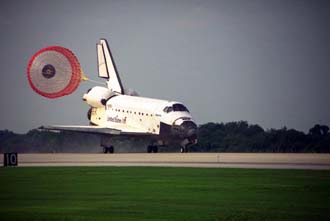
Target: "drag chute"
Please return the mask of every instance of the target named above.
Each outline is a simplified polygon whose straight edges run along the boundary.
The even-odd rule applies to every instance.
[[[76,90],[82,80],[85,80],[85,76],[83,74],[78,60],[72,51],[66,48],[59,46],[51,46],[42,49],[35,53],[30,60],[28,66],[27,72],[29,83],[31,87],[34,91],[42,96],[49,98],[56,98],[71,94]]]

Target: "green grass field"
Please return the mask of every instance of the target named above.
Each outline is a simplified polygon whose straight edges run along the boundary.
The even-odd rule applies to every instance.
[[[330,220],[330,171],[283,170],[223,169],[128,167],[57,167],[39,168],[0,168],[0,220],[118,220],[236,220]]]

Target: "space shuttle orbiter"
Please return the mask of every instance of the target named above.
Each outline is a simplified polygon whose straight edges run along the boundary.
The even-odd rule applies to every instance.
[[[90,133],[102,135],[101,144],[105,153],[109,152],[113,154],[114,148],[111,141],[114,136],[120,137],[131,136],[149,138],[150,144],[147,148],[147,152],[157,152],[160,145],[181,144],[181,152],[188,152],[188,146],[197,142],[197,127],[188,109],[181,102],[162,100],[130,95],[126,93],[124,89],[108,43],[105,39],[100,39],[96,46],[97,50],[98,76],[106,81],[107,87],[96,86],[90,89],[83,95],[83,99],[90,107],[88,114],[89,126],[66,126],[62,125],[52,126],[42,126],[41,129],[48,130],[55,130],[74,131],[86,133]]]

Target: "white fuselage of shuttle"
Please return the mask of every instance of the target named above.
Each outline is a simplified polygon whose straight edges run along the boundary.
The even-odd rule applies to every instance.
[[[172,102],[164,100],[133,96],[125,95],[116,95],[107,100],[106,105],[100,105],[92,108],[90,122],[95,125],[118,129],[122,131],[136,133],[145,133],[159,135],[162,123],[169,126],[176,125],[180,125],[185,121],[192,121],[192,115],[187,111],[174,111],[166,112],[163,110],[167,107],[171,107],[174,105],[183,105],[178,102]],[[83,96],[87,97],[88,95]]]

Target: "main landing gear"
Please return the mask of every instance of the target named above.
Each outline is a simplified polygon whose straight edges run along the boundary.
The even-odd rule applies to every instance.
[[[158,151],[158,146],[156,145],[149,145],[147,148],[147,152],[150,153],[157,153]]]
[[[100,146],[103,147],[103,153],[107,154],[108,153],[112,154],[113,152],[114,154],[114,146],[112,145],[112,141],[109,136],[104,136],[106,135],[102,136],[101,137],[100,142]]]
[[[104,154],[109,153],[111,154],[114,153],[114,148],[112,145],[108,147],[104,146],[103,147],[103,153],[106,153]]]

